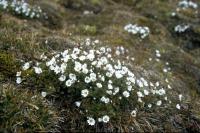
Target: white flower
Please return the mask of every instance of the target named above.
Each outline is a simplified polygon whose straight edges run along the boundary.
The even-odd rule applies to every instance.
[[[21,71],[19,73],[18,71],[16,75],[17,77],[21,76]]]
[[[106,52],[106,48],[105,47],[101,47],[100,50],[103,54],[104,53]]]
[[[67,80],[65,84],[66,84],[67,87],[70,87],[72,84],[73,83],[72,80],[68,79],[70,80]]]
[[[98,44],[100,41],[99,40],[95,40],[94,43]]]
[[[56,64],[56,60],[54,56],[50,61],[46,62],[46,66],[51,66],[55,64]]]
[[[149,85],[147,81],[143,78],[141,78],[143,82],[144,86],[148,87]]]
[[[61,56],[66,57],[68,54],[68,50],[66,50],[60,54],[63,55]]]
[[[142,88],[143,86],[144,88],[144,85],[142,81],[141,80],[137,80],[137,82],[138,86]]]
[[[111,90],[107,90],[106,93],[110,95],[112,95],[112,91]]]
[[[155,50],[156,54],[160,53],[161,52],[157,49]]]
[[[90,46],[91,42],[90,38],[87,38],[85,41],[86,45],[89,46]]]
[[[28,62],[24,64],[22,68],[24,70],[26,70],[30,68],[30,63]]]
[[[198,4],[197,4],[192,1],[188,0],[183,0],[179,2],[178,6],[184,9],[189,8],[193,8],[194,9],[198,8]]]
[[[105,115],[105,117],[104,115],[102,119],[104,123],[108,123],[110,119],[111,118],[107,115]]]
[[[42,69],[39,67],[33,67],[35,71],[36,74],[41,74],[42,73]]]
[[[158,100],[156,104],[158,105],[156,106],[160,106],[162,103],[162,102],[160,99],[159,102]]]
[[[109,82],[108,86],[108,90],[109,88],[110,90],[113,89],[112,83],[111,85]]]
[[[90,73],[90,77],[91,81],[94,81],[92,82],[96,81],[96,74],[94,73]]]
[[[96,60],[91,63],[93,66],[97,65],[97,61]]]
[[[142,103],[143,102],[141,98],[139,96],[138,101],[138,102]]]
[[[177,13],[173,12],[171,14],[172,17],[176,16],[176,14]]]
[[[155,92],[160,95],[161,95],[161,96],[166,94],[166,91],[162,88],[163,89],[159,89],[159,90]]]
[[[75,60],[79,57],[75,54],[71,54],[71,58]]]
[[[88,60],[93,61],[95,57],[94,53],[90,53],[87,55],[87,59],[90,59]]]
[[[135,84],[135,80],[137,80],[133,77],[131,77],[127,79],[134,84]]]
[[[101,57],[101,59],[100,59],[102,63],[103,65],[104,63],[104,65],[108,63],[108,59],[105,57]]]
[[[102,84],[100,83],[96,83],[96,85],[98,88],[102,88]]]
[[[86,68],[85,68],[81,70],[83,71],[82,72],[85,74],[86,74],[90,71]]]
[[[139,34],[142,39],[149,35],[150,31],[148,27],[137,26],[139,25],[135,24],[136,25],[131,24],[127,24],[124,28],[124,30],[125,30],[130,33],[135,34]]]
[[[115,54],[119,56],[120,55],[120,51],[118,50],[116,50]]]
[[[65,75],[61,75],[59,78],[59,81],[65,81],[66,77]]]
[[[179,96],[179,100],[182,101],[182,99],[183,95],[181,93]]]
[[[188,25],[177,25],[174,29],[175,32],[182,33],[189,29],[191,27]]]
[[[110,102],[110,99],[103,96],[100,100],[105,103],[106,103],[106,104]]]
[[[152,106],[152,104],[148,104],[148,107],[151,108]]]
[[[101,81],[105,82],[103,81],[105,81],[105,77],[103,76],[101,77]]]
[[[70,73],[69,76],[69,77],[72,81],[76,81],[77,79],[75,74]]]
[[[95,121],[92,117],[88,117],[88,121],[87,119],[88,124],[92,126],[95,125]]]
[[[76,101],[75,104],[77,107],[80,107],[81,103],[80,101]]]
[[[80,53],[80,49],[78,48],[74,48],[72,53],[77,55],[78,54]]]
[[[177,103],[176,108],[180,110],[181,106],[178,104]]]
[[[63,60],[66,64],[69,60],[70,59],[71,59],[70,55],[66,55],[63,57]]]
[[[143,92],[138,91],[140,92],[137,92],[137,94],[139,98],[143,97],[145,96],[141,93]]]
[[[105,98],[105,101],[104,101],[106,104],[110,102],[110,99],[109,98]]]
[[[156,53],[157,58],[158,57],[161,57],[161,54],[160,53]]]
[[[108,77],[112,77],[113,73],[109,72],[106,72],[106,76]]]
[[[80,72],[82,68],[82,66],[80,62],[75,61],[75,65],[74,69],[76,72]]]
[[[87,97],[89,93],[88,89],[85,89],[81,91],[81,95],[84,97]]]
[[[165,68],[163,68],[163,72],[165,72],[165,73],[169,71]]]
[[[156,61],[159,62],[160,60],[161,59],[157,59],[156,57]]]
[[[116,95],[119,91],[119,87],[115,87],[117,88],[114,88],[114,92],[113,95]]]
[[[145,95],[149,95],[149,91],[145,89],[144,92]]]
[[[168,84],[168,89],[172,89],[173,88],[169,85]]]
[[[79,60],[84,61],[86,58],[87,57],[83,55],[79,57]]]
[[[137,111],[135,110],[134,109],[131,113],[132,118],[133,117],[136,117]]]
[[[61,68],[57,65],[56,65],[53,70],[55,70],[53,71],[57,74],[61,72]]]
[[[168,98],[168,97],[164,97],[164,98],[167,102]]]
[[[126,74],[128,72],[128,68],[124,66],[123,65],[121,73],[124,74]]]
[[[151,82],[150,81],[150,86],[153,87],[155,85]]]
[[[130,91],[132,90],[132,86],[129,85],[127,88],[129,92]]]
[[[104,120],[102,118],[98,118],[98,121],[101,122]]]
[[[42,97],[46,97],[47,93],[45,92],[41,92]]]
[[[123,93],[124,97],[129,97],[130,95],[131,94],[127,91],[124,91]]]
[[[123,77],[123,74],[122,76],[121,71],[116,71],[115,74],[116,78],[119,79]]]
[[[157,81],[155,85],[158,87],[160,85],[159,81],[158,83]]]
[[[21,77],[17,77],[16,82],[18,84],[20,84],[22,81]]]
[[[90,83],[91,81],[90,77],[87,77],[86,75],[85,79],[85,83]]]
[[[67,64],[66,63],[62,63],[60,67],[62,73],[64,73],[67,67]]]

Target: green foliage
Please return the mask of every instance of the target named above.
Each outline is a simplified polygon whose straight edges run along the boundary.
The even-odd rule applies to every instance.
[[[19,67],[19,63],[17,63],[17,62],[13,55],[10,54],[3,51],[0,51],[0,74],[5,76],[6,77],[14,77],[16,72],[15,72]]]
[[[93,119],[96,123],[101,122],[101,119],[108,114],[111,122],[119,120],[123,117],[125,112],[126,112],[125,116],[136,117],[136,113],[147,108],[166,107],[170,106],[171,100],[176,103],[178,98],[169,100],[167,89],[167,85],[161,84],[159,82],[153,83],[141,76],[136,76],[126,65],[127,59],[122,63],[118,55],[116,54],[111,55],[111,53],[119,53],[118,49],[113,50],[108,47],[101,47],[95,46],[100,43],[98,40],[92,41],[86,38],[85,42],[82,42],[79,48],[68,49],[62,52],[51,53],[53,54],[48,56],[43,55],[41,57],[41,61],[37,62],[32,61],[25,63],[22,67],[22,73],[17,76],[17,79],[22,80],[22,84],[20,81],[18,84],[27,85],[33,85],[37,88],[48,93],[56,93],[61,95],[62,99],[72,104],[76,105],[86,118]],[[94,121],[92,124],[88,122],[89,125],[95,125]],[[105,124],[109,121],[103,120]],[[122,48],[122,53],[126,51]],[[86,45],[91,47],[86,47]]]
[[[53,129],[54,130],[56,130],[55,126],[56,126],[57,122],[55,109],[54,109],[48,105],[41,95],[37,94],[37,92],[32,92],[28,90],[18,89],[20,88],[15,88],[11,85],[5,85],[0,87],[0,132],[25,132],[46,131],[51,131],[54,126],[55,129]]]
[[[79,28],[77,29],[80,29],[80,32],[86,35],[95,35],[97,33],[97,29],[96,26],[84,25],[83,25]]]

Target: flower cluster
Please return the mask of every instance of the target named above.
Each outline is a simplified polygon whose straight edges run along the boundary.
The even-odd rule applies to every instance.
[[[191,8],[196,9],[198,8],[198,4],[194,3],[193,1],[187,0],[183,0],[179,2],[178,6],[182,8],[183,9]]]
[[[15,0],[10,1],[6,0],[0,0],[0,9],[13,12],[18,15],[19,15],[30,18],[36,18],[45,17],[46,19],[48,18],[46,13],[44,13],[40,7],[41,6],[32,6],[23,0],[19,1]]]
[[[178,2],[177,6],[176,11],[172,12],[171,15],[173,17],[180,15],[179,14],[182,10],[193,9],[193,11],[196,11],[193,13],[197,15],[198,13],[198,4],[190,0],[182,0]]]
[[[182,33],[189,29],[191,27],[188,25],[177,25],[176,27],[175,25],[174,31],[178,33]]]
[[[130,33],[135,34],[133,35],[138,34],[139,34],[142,39],[143,39],[149,35],[150,31],[148,27],[146,27],[138,26],[137,24],[133,25],[134,24],[129,24],[125,26],[124,29],[125,30]]]
[[[60,88],[60,91],[64,91],[68,100],[73,98],[72,102],[86,115],[88,124],[92,126],[99,122],[107,123],[114,118],[119,117],[124,112],[129,112],[130,116],[135,117],[137,116],[137,112],[142,108],[147,107],[147,108],[158,107],[171,103],[167,95],[167,91],[171,85],[165,86],[158,81],[151,82],[143,77],[139,76],[130,69],[125,61],[121,61],[115,56],[116,52],[111,48],[102,46],[98,47],[93,45],[99,44],[99,41],[92,41],[88,38],[83,45],[60,52],[53,53],[50,57],[43,55],[41,57],[41,62],[32,62],[34,61],[26,62],[22,67],[22,71],[17,72],[16,77],[17,77],[16,81],[19,85],[29,80],[36,85],[37,83],[45,85],[49,83],[54,84],[54,88]],[[118,55],[123,54],[126,50],[122,47],[117,47]],[[156,51],[156,55],[160,57],[159,51]],[[46,96],[47,93],[42,92],[42,95]],[[47,89],[49,85],[42,87]],[[179,108],[178,104],[176,108]]]

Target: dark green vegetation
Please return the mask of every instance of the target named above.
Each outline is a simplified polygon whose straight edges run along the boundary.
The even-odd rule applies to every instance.
[[[0,108],[0,120],[1,124],[0,126],[1,132],[7,131],[10,132],[22,132],[43,131],[56,131],[57,129],[56,124],[57,126],[58,121],[58,117],[56,113],[56,110],[49,106],[47,102],[43,99],[41,95],[36,93],[32,91],[16,88],[12,85],[5,84],[2,86],[0,86],[1,90],[0,91],[0,101],[1,99]]]
[[[180,11],[176,17],[172,17],[171,13],[175,11],[177,6],[178,0],[81,0],[46,0],[42,1],[36,0],[30,4],[36,4],[41,6],[44,11],[48,14],[49,20],[38,19],[31,20],[19,17],[10,13],[0,12],[0,85],[0,131],[26,132],[31,131],[50,131],[54,130],[65,131],[103,131],[107,132],[112,131],[127,131],[125,132],[135,131],[140,132],[145,131],[147,132],[152,131],[165,132],[174,131],[179,132],[200,131],[200,35],[200,13],[196,14],[190,9],[184,11]],[[181,92],[186,98],[186,103],[179,112],[173,108],[166,110],[144,111],[139,114],[137,119],[128,118],[121,118],[120,123],[113,122],[106,125],[98,125],[95,127],[89,127],[79,111],[72,105],[65,100],[61,99],[58,94],[49,95],[46,99],[54,101],[54,105],[47,104],[43,104],[40,92],[33,84],[26,87],[19,88],[15,86],[15,75],[18,70],[22,60],[39,60],[39,54],[73,47],[73,42],[80,42],[88,37],[98,39],[104,43],[111,46],[116,46],[121,45],[129,49],[131,54],[136,58],[134,64],[138,69],[134,71],[148,70],[143,72],[148,78],[152,78],[164,80],[167,76],[162,74],[162,63],[148,62],[148,57],[154,57],[156,48],[161,51],[161,62],[169,62],[172,71],[167,77],[173,83],[172,86],[177,92]],[[122,28],[129,23],[135,23],[149,27],[151,31],[150,36],[141,41],[141,39],[128,33]],[[188,23],[192,26],[190,30],[182,34],[178,34],[173,31],[175,26],[183,23]],[[83,15],[84,10],[92,11],[94,14]],[[57,124],[58,117],[62,118],[59,123],[59,128],[55,127]],[[34,100],[30,100],[33,95],[39,96]],[[27,108],[29,112],[23,112]],[[134,129],[129,129],[131,125]],[[39,110],[35,109],[38,105]],[[53,113],[48,114],[49,111]]]

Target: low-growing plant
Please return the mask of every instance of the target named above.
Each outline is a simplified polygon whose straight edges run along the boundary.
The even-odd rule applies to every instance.
[[[138,34],[139,35],[141,39],[143,39],[149,35],[150,31],[151,30],[147,27],[138,26],[137,24],[133,25],[131,24],[129,24],[125,26],[124,29],[126,31],[135,35],[136,34]]]
[[[81,33],[82,32],[83,34],[90,35],[95,35],[97,33],[97,29],[96,26],[84,25],[83,25],[79,27]]]
[[[15,72],[16,74],[15,70],[16,71],[19,66],[20,68],[20,63],[19,65],[15,59],[15,57],[11,54],[3,51],[0,51],[0,74],[6,77],[15,77]]]
[[[32,6],[28,3],[23,0],[10,0],[12,1],[6,0],[0,0],[0,9],[4,11],[12,12],[23,17],[32,18],[39,18],[43,17],[47,19],[48,18],[46,13],[44,13],[40,7],[41,6]]]
[[[49,105],[46,99],[44,99],[40,93],[34,92],[27,89],[27,90],[22,89],[13,87],[13,86],[8,84],[4,85],[6,84],[0,86],[0,132],[27,132],[44,131],[48,132],[49,131],[55,131],[57,130],[56,126],[58,123],[57,114],[55,109]]]
[[[171,105],[173,99],[169,99],[171,85],[163,85],[158,81],[152,82],[134,72],[134,66],[131,66],[130,62],[131,58],[127,57],[127,61],[123,58],[118,58],[117,54],[121,56],[127,51],[122,47],[120,47],[116,50],[106,47],[100,45],[98,40],[94,41],[87,39],[84,43],[72,49],[68,49],[62,52],[56,52],[49,55],[41,55],[41,61],[34,61],[26,62],[22,67],[22,71],[17,72],[17,76],[16,83],[23,85],[27,84],[29,85],[33,84],[37,87],[48,93],[55,92],[61,93],[64,99],[76,105],[87,119],[87,123],[92,126],[98,123],[120,122],[120,117],[128,117],[137,118],[137,112],[146,108],[150,109],[155,107],[166,107]],[[175,108],[179,109],[182,107],[178,103]],[[179,102],[182,101],[182,95],[179,95]]]

